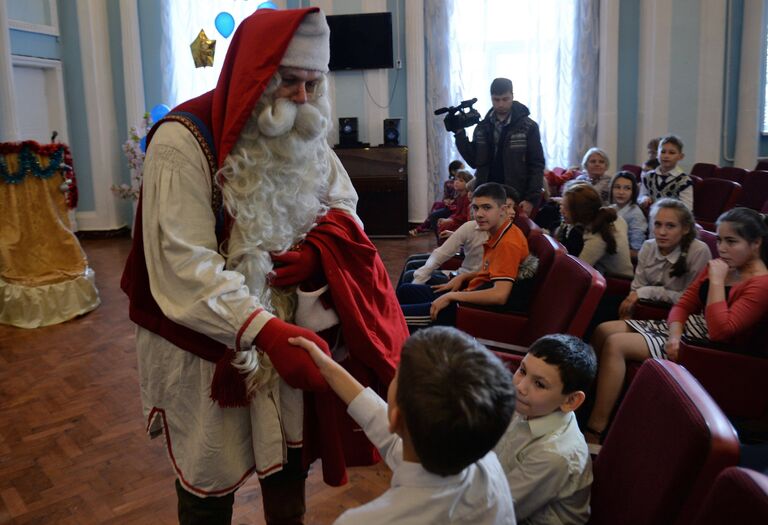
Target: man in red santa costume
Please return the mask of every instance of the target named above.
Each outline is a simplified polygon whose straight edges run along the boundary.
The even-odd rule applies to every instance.
[[[391,380],[407,330],[381,259],[363,232],[355,212],[357,196],[347,174],[325,139],[331,126],[326,77],[329,54],[329,28],[318,8],[282,11],[260,10],[243,21],[234,35],[216,89],[176,108],[150,132],[134,239],[121,284],[130,299],[130,317],[136,323],[141,396],[150,436],[164,436],[175,473],[181,523],[230,523],[235,490],[255,473],[260,479],[267,523],[302,523],[307,462],[321,455],[326,482],[344,483],[344,455],[360,463],[376,459],[373,453],[353,449],[360,443],[337,432],[344,424],[324,381],[307,353],[287,342],[288,338],[303,334],[372,385],[383,386]]]

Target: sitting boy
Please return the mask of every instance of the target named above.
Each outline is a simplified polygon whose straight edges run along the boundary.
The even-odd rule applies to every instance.
[[[583,402],[596,373],[596,358],[592,348],[577,337],[561,334],[543,336],[533,343],[514,376],[514,384],[517,390],[516,412],[506,433],[495,448],[506,474],[514,501],[517,519],[522,524],[582,524],[588,521],[592,472],[590,456],[583,434],[579,430],[574,412]]]
[[[514,411],[515,393],[510,373],[494,355],[468,335],[450,327],[435,327],[414,333],[404,344],[399,367],[388,390],[386,403],[369,388],[365,388],[329,356],[303,337],[288,340],[306,349],[331,387],[348,407],[348,412],[363,429],[393,472],[390,489],[374,500],[360,507],[345,511],[334,523],[374,525],[389,523],[422,525],[428,523],[515,524],[515,517],[512,499],[504,473],[492,449],[508,426]]]
[[[520,264],[529,254],[527,241],[521,230],[512,223],[514,204],[507,205],[507,193],[502,185],[495,183],[484,183],[474,190],[471,207],[478,230],[488,232],[489,238],[483,245],[483,257],[479,270],[458,275],[445,284],[432,287],[408,283],[397,288],[397,295],[407,322],[411,328],[432,324],[455,325],[455,302],[459,301],[479,305],[504,305],[510,297]]]

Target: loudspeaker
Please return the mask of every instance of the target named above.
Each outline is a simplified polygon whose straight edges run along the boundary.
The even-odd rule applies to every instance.
[[[384,119],[383,124],[383,135],[384,145],[389,146],[398,146],[400,134],[399,130],[401,118],[391,118],[389,119]]]
[[[358,122],[356,117],[341,117],[339,120],[339,144],[342,146],[355,146],[359,145],[358,136]]]

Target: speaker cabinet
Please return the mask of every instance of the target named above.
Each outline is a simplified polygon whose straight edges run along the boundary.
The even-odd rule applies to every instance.
[[[360,145],[358,138],[358,120],[354,117],[341,117],[339,120],[339,145],[343,147],[352,147]]]
[[[400,237],[407,236],[408,230],[407,165],[407,148],[402,146],[394,147],[381,146],[362,148],[336,148],[335,151],[347,172],[359,196],[357,214],[363,222],[365,230],[369,237]]]
[[[397,118],[392,118],[383,120],[383,144],[386,146],[398,146],[400,142],[400,125],[401,119]]]

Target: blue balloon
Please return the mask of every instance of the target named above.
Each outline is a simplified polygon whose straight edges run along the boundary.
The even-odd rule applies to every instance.
[[[215,20],[215,24],[216,28],[223,37],[227,38],[231,35],[234,30],[235,26],[235,22],[234,18],[230,13],[226,12],[221,12],[216,16]]]
[[[140,139],[140,148],[143,153],[146,153],[146,146],[147,137],[145,136]]]
[[[161,119],[171,110],[167,105],[163,104],[157,104],[151,109],[150,114],[153,123],[157,123]]]
[[[258,5],[257,10],[264,9],[278,10],[278,8],[276,4],[270,1],[266,1]]]

